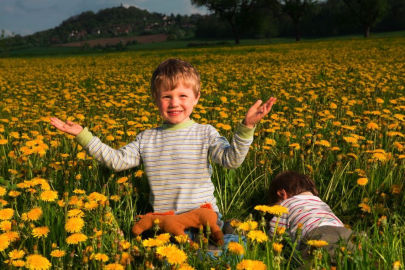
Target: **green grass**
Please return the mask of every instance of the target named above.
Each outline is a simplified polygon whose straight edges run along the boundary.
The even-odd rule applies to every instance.
[[[284,38],[274,37],[276,38],[262,39],[241,39],[240,44],[236,45],[233,39],[215,40],[211,39],[203,40],[199,39],[181,40],[141,44],[129,45],[124,51],[164,50],[179,49],[186,49],[210,47],[215,47],[219,48],[224,47],[237,47],[263,45],[274,44],[283,44],[294,43],[296,42],[294,38]],[[14,50],[8,50],[0,53],[0,57],[25,57],[48,56],[83,55],[102,54],[116,52],[114,48],[107,49],[93,48],[78,48],[60,47],[53,46],[49,47],[37,47]],[[340,40],[351,40],[364,39],[364,37],[360,35],[348,35],[344,36],[338,36],[319,38],[303,38],[299,43]],[[398,31],[394,32],[390,32],[372,33],[369,39],[390,38],[402,37],[405,36],[405,31]]]

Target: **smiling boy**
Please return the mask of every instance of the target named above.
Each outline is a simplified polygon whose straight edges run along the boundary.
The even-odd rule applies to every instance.
[[[154,100],[164,121],[160,127],[146,130],[138,134],[136,140],[121,148],[116,150],[103,143],[86,128],[72,122],[64,122],[56,118],[51,118],[51,124],[60,130],[76,136],[76,140],[96,159],[115,171],[120,171],[135,167],[142,162],[145,168],[151,190],[151,196],[150,201],[155,212],[162,212],[174,210],[177,214],[198,208],[203,204],[210,203],[216,212],[219,212],[214,195],[214,186],[211,180],[212,169],[210,164],[210,160],[227,168],[238,168],[245,158],[253,139],[254,127],[263,117],[269,113],[276,99],[272,98],[262,105],[262,101],[257,101],[248,111],[243,121],[237,126],[231,143],[224,137],[220,136],[216,129],[210,125],[198,124],[189,118],[200,97],[200,77],[193,65],[178,59],[168,59],[159,65],[151,77],[151,93]]]

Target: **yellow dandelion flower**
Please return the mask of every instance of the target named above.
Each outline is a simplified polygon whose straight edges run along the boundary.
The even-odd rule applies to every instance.
[[[80,195],[82,194],[85,194],[86,192],[84,190],[80,189],[76,189],[72,191],[74,192],[72,193]]]
[[[82,210],[78,209],[72,209],[68,211],[67,216],[70,217],[84,217],[84,212]]]
[[[51,264],[48,260],[48,259],[38,254],[34,254],[26,257],[26,267],[31,270],[45,270],[50,269],[52,265]]]
[[[258,223],[255,221],[248,221],[238,224],[237,228],[240,230],[245,231],[255,230],[258,226]]]
[[[186,264],[179,265],[181,266],[177,269],[180,270],[195,270],[195,268],[191,266],[186,263]]]
[[[97,201],[92,200],[88,202],[87,201],[84,205],[84,208],[87,210],[91,210],[96,209],[99,205]]]
[[[143,170],[139,170],[135,173],[135,177],[139,178],[143,176],[142,175],[144,174],[144,171]]]
[[[19,196],[20,194],[21,196],[21,192],[13,190],[9,191],[8,195],[11,197],[15,198]]]
[[[288,208],[285,207],[280,205],[274,205],[269,207],[268,212],[269,213],[273,215],[280,216],[284,214],[288,214]]]
[[[86,241],[88,237],[85,235],[81,233],[75,233],[66,238],[66,242],[69,244],[78,244]]]
[[[0,197],[4,196],[5,195],[7,191],[5,187],[1,186],[0,187]]]
[[[360,207],[363,212],[371,213],[371,208],[368,204],[364,203],[360,203],[358,206]]]
[[[125,240],[123,240],[119,242],[120,245],[123,250],[127,250],[129,247],[130,249],[131,243]]]
[[[142,241],[142,245],[145,247],[156,247],[161,245],[162,243],[162,242],[152,238],[147,238],[149,239],[146,239]]]
[[[187,243],[188,239],[188,235],[177,235],[179,236],[175,236],[175,240],[180,244],[182,244]]]
[[[90,201],[91,200],[98,202],[105,202],[107,201],[107,197],[104,195],[97,192],[94,192],[90,194],[89,195],[88,197]]]
[[[56,249],[54,250],[50,253],[51,258],[52,257],[59,258],[61,257],[64,257],[66,253],[64,250]]]
[[[229,242],[228,246],[228,250],[232,253],[238,255],[243,255],[245,253],[244,248],[242,245],[236,242]]]
[[[300,145],[297,143],[293,143],[289,145],[289,147],[294,149],[295,150],[299,150],[300,149]]]
[[[0,139],[0,145],[4,145],[8,143],[8,140],[6,139]]]
[[[356,144],[358,143],[358,139],[354,137],[349,136],[347,137],[343,137],[344,141],[348,142],[346,143]]]
[[[9,220],[13,217],[14,213],[14,210],[11,208],[5,208],[0,210],[0,220]]]
[[[286,227],[278,226],[276,232],[278,235],[283,235],[285,233],[286,229]]]
[[[166,258],[167,262],[172,265],[179,265],[185,262],[187,258],[187,256],[183,250],[181,250],[174,245],[170,244],[165,246],[161,246],[156,249],[156,253],[161,256],[165,258]]]
[[[10,263],[15,267],[24,267],[25,265],[25,261],[21,260],[17,259],[19,260],[14,260]]]
[[[107,141],[114,141],[115,140],[114,136],[110,135],[109,134],[106,138]]]
[[[238,263],[236,267],[237,270],[266,270],[267,268],[267,267],[262,261],[254,260],[247,260],[245,259]]]
[[[39,207],[38,207],[31,209],[27,214],[27,216],[28,220],[32,221],[36,221],[40,219],[43,213],[42,209]]]
[[[78,158],[76,159],[83,160],[84,160],[86,156],[86,153],[84,152],[80,152],[78,153],[77,153],[76,157]]]
[[[360,178],[357,179],[357,184],[361,186],[364,186],[368,183],[368,179],[364,177]]]
[[[92,255],[92,259],[93,259],[97,261],[107,262],[109,259],[109,257],[105,254],[101,253],[97,253],[96,255],[95,253],[93,257]]]
[[[258,230],[251,230],[247,235],[247,236],[249,239],[258,243],[262,243],[268,240],[268,238],[267,234],[262,231]]]
[[[5,232],[10,231],[11,231],[12,227],[12,225],[11,221],[7,220],[3,220],[5,221],[1,221],[0,224],[0,230]]]
[[[279,254],[281,253],[283,246],[283,244],[279,243],[273,243],[272,246],[274,251]]]
[[[48,227],[46,226],[42,226],[44,227],[39,227],[33,228],[32,233],[33,237],[37,238],[46,237],[50,231]]]
[[[65,228],[66,231],[72,233],[77,233],[81,231],[84,225],[84,221],[82,218],[78,217],[74,217],[70,218],[66,221]]]
[[[40,195],[40,199],[43,201],[51,202],[55,201],[58,197],[58,195],[57,191],[47,190],[45,191],[43,191]]]
[[[376,102],[379,104],[383,104],[384,102],[384,100],[380,98],[376,98]]]
[[[399,261],[395,261],[393,264],[393,270],[397,270],[400,269],[401,265],[401,262]]]
[[[15,231],[9,231],[2,234],[3,235],[8,238],[9,242],[11,243],[16,241],[19,240],[20,236],[19,238],[19,233]]]
[[[117,184],[121,184],[127,182],[128,181],[128,177],[123,177],[119,178],[116,182]]]
[[[388,156],[384,153],[382,153],[376,152],[378,153],[374,153],[372,156],[372,159],[376,161],[384,162],[388,160]]]
[[[11,251],[8,254],[9,258],[13,260],[20,259],[24,257],[25,253],[23,250],[19,250],[15,249]]]
[[[112,264],[108,264],[103,268],[106,270],[124,270],[124,266],[120,265],[122,264],[114,263],[110,263]]]
[[[3,233],[5,234],[0,234],[0,252],[1,252],[8,248],[9,245],[11,241],[10,240],[7,234]]]
[[[379,128],[378,124],[374,122],[370,122],[368,123],[366,128],[370,130],[378,130]]]
[[[318,248],[320,248],[328,245],[328,242],[323,240],[308,240],[307,243],[307,245],[312,246]]]
[[[274,139],[266,138],[264,142],[265,145],[275,146],[276,145],[276,141]]]
[[[170,239],[170,234],[168,233],[164,233],[162,234],[161,234],[157,236],[156,235],[156,240],[161,241],[164,243],[167,243]]]
[[[317,141],[316,140],[315,145],[318,145],[326,147],[330,147],[330,142],[329,142],[326,140],[319,140],[321,141]]]

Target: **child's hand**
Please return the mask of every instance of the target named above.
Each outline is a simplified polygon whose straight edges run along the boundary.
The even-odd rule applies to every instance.
[[[276,101],[277,99],[273,97],[272,96],[269,100],[262,105],[262,100],[259,100],[249,109],[243,122],[244,125],[250,128],[252,128],[265,116],[269,113],[273,105]]]
[[[52,125],[58,129],[69,134],[76,136],[83,130],[83,127],[77,124],[70,121],[67,121],[66,123],[59,119],[55,117],[51,117],[50,120],[51,125]]]

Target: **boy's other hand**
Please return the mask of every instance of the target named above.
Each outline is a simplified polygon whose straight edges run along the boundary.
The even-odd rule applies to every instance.
[[[77,136],[83,129],[83,127],[73,122],[69,121],[64,122],[61,120],[55,117],[51,117],[50,120],[51,125],[52,125],[59,130],[75,136]]]
[[[243,122],[243,124],[249,128],[254,128],[255,125],[265,116],[269,113],[273,105],[276,101],[277,99],[273,97],[272,97],[263,104],[262,105],[262,100],[259,100],[249,109]]]

